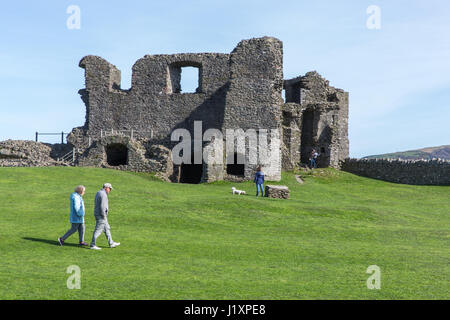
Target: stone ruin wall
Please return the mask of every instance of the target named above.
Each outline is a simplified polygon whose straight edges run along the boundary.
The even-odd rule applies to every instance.
[[[269,37],[242,40],[230,54],[214,53],[159,55],[148,55],[137,61],[133,67],[131,89],[123,90],[120,86],[121,72],[113,65],[98,56],[86,56],[80,62],[80,67],[85,69],[86,88],[79,91],[86,106],[86,121],[83,127],[74,128],[67,140],[80,150],[79,165],[107,166],[105,149],[112,140],[102,134],[111,130],[134,131],[134,142],[122,141],[128,148],[130,156],[127,165],[119,167],[126,170],[154,170],[155,153],[149,152],[152,145],[168,154],[176,142],[170,142],[170,135],[174,129],[185,128],[193,135],[193,122],[199,120],[203,121],[203,131],[214,127],[225,133],[225,129],[278,129],[281,134],[281,157],[264,167],[268,179],[277,180],[281,179],[281,168],[289,170],[297,166],[302,159],[301,141],[309,140],[309,145],[303,148],[303,157],[315,147],[323,149],[320,166],[337,166],[348,154],[347,124],[348,110],[348,94],[341,90],[330,87],[327,81],[314,72],[288,81],[283,81],[282,41]],[[195,93],[180,93],[181,68],[186,66],[198,67],[199,73],[199,85]],[[202,181],[241,179],[226,173],[226,165],[204,166]],[[256,166],[245,165],[243,179],[252,179]],[[175,179],[176,166],[164,169],[169,179]],[[305,110],[310,110],[314,117],[305,120],[303,116]],[[288,103],[284,103],[281,93],[284,86]],[[308,130],[310,138],[301,140]],[[209,144],[203,143],[207,149]]]
[[[71,150],[72,148],[66,144],[47,144],[31,141],[15,140],[0,141],[0,167],[32,167],[55,166],[63,166],[68,164],[57,160]]]
[[[398,183],[417,185],[450,185],[450,161],[437,160],[403,160],[381,159],[346,159],[342,165],[342,170],[362,176]]]
[[[124,170],[156,172],[158,176],[168,181],[176,181],[177,167],[172,164],[171,149],[177,142],[170,142],[170,134],[174,129],[185,128],[193,135],[193,122],[199,120],[203,121],[203,132],[209,128],[215,128],[220,130],[241,128],[245,130],[252,128],[281,129],[281,158],[274,161],[265,170],[269,180],[280,180],[281,169],[291,170],[307,162],[313,147],[320,152],[319,167],[332,166],[356,174],[387,181],[410,184],[450,185],[450,162],[437,160],[419,161],[348,159],[349,148],[348,133],[348,92],[333,87],[315,71],[299,77],[283,81],[282,60],[282,42],[275,38],[265,37],[241,41],[230,54],[216,53],[193,53],[166,55],[147,55],[137,61],[133,67],[132,86],[129,90],[120,89],[121,73],[115,66],[98,56],[86,56],[80,62],[80,67],[85,69],[86,88],[79,91],[86,108],[86,121],[83,127],[74,128],[66,140],[70,143],[66,145],[10,140],[0,142],[0,166],[51,166],[68,164],[57,160],[73,147],[78,151],[76,165],[114,168]],[[253,179],[255,167],[246,165],[243,178],[227,174],[225,165],[203,165],[202,181]],[[199,72],[199,85],[195,93],[182,93],[180,86],[181,68],[186,66],[197,67]],[[124,146],[127,151],[127,165],[108,166],[105,152],[110,145]],[[208,156],[212,156],[213,142],[202,144],[209,151]],[[117,134],[118,130],[126,130],[128,134]],[[285,88],[285,103],[280,95]]]
[[[100,57],[86,55],[78,65],[85,70],[85,88],[79,91],[86,108],[86,120],[84,125],[73,129],[66,141],[76,149],[76,165],[115,168],[125,170],[158,172],[165,180],[176,181],[180,173],[180,166],[172,165],[171,150],[179,142],[170,142],[170,136],[173,130],[180,128],[187,129],[194,138],[194,121],[202,121],[202,133],[211,128],[220,129],[225,135],[226,129],[277,129],[280,133],[280,156],[263,167],[268,180],[280,180],[281,169],[290,170],[306,162],[313,147],[323,151],[318,165],[338,167],[341,160],[348,156],[347,122],[348,112],[348,93],[329,86],[327,81],[315,72],[287,81],[283,81],[283,53],[282,42],[276,38],[264,37],[241,41],[230,54],[216,53],[189,53],[166,55],[146,55],[135,63],[132,70],[132,87],[126,90],[121,88],[121,73],[116,67]],[[244,165],[242,174],[228,173],[224,151],[224,165],[202,165],[202,181],[229,180],[238,181],[252,179],[257,165]],[[199,78],[198,89],[193,93],[182,93],[180,85],[182,66],[198,67]],[[107,153],[113,147],[126,149],[126,163],[110,165]],[[61,153],[67,152],[66,148],[52,147],[50,152],[54,160]],[[212,157],[214,142],[202,142],[202,146],[209,152],[207,156]],[[248,144],[245,156],[248,163],[250,150]],[[286,104],[282,98],[283,87],[286,91]]]
[[[284,81],[286,97],[286,102],[283,106],[283,168],[289,170],[293,169],[300,163],[307,164],[311,153],[314,148],[320,153],[318,160],[318,166],[339,168],[341,161],[348,157],[349,152],[348,129],[348,92],[330,86],[328,81],[320,76],[316,71],[308,72],[305,76]]]
[[[207,53],[195,54],[149,55],[137,61],[133,67],[131,90],[120,90],[120,70],[100,57],[88,56],[80,60],[80,67],[85,68],[86,88],[79,91],[86,106],[86,122],[83,127],[75,128],[67,140],[81,150],[80,165],[106,165],[103,151],[107,141],[102,137],[102,133],[111,129],[118,130],[134,131],[135,138],[143,145],[160,145],[171,150],[176,143],[170,141],[170,135],[176,128],[185,128],[193,135],[193,121],[202,121],[204,131],[210,128],[218,129],[225,133],[225,128],[279,128],[281,93],[283,83],[282,72],[282,42],[276,39],[267,37],[241,41],[231,54]],[[199,68],[199,86],[195,93],[180,93],[181,66],[193,66]],[[281,160],[267,167],[268,175],[278,181],[281,176]],[[214,172],[219,180],[226,175],[225,168],[204,168],[205,181],[215,180],[207,174]],[[131,161],[127,169],[147,167],[145,157],[136,162]],[[254,171],[252,167],[246,165],[244,176],[249,179]],[[93,145],[88,149],[90,139]]]

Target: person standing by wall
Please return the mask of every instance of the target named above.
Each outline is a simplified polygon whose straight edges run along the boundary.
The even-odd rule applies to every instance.
[[[121,244],[113,241],[110,231],[110,226],[108,222],[108,212],[109,208],[108,199],[108,195],[111,191],[113,189],[111,183],[105,183],[100,191],[97,192],[95,199],[94,215],[96,220],[96,224],[92,240],[90,246],[91,249],[100,250],[101,248],[96,245],[96,240],[101,233],[104,232],[107,238],[110,249],[120,245]]]
[[[313,168],[317,168],[317,159],[319,155],[320,157],[320,155],[314,148],[311,153],[310,164],[311,169]]]
[[[256,195],[257,197],[259,193],[259,189],[261,192],[261,196],[264,196],[263,186],[264,180],[264,173],[262,170],[261,166],[258,166],[257,171],[255,175],[254,181],[256,184]]]
[[[70,197],[70,221],[72,225],[71,228],[62,237],[58,238],[58,242],[62,247],[64,245],[64,241],[70,236],[77,231],[79,235],[79,243],[81,246],[85,246],[89,245],[85,242],[84,243],[85,225],[84,221],[85,209],[84,202],[82,197],[85,193],[86,188],[82,185],[78,185],[73,192]]]

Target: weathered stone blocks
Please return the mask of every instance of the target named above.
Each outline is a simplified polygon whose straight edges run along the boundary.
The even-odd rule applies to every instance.
[[[0,167],[21,167],[44,166],[50,166],[57,165],[57,161],[51,157],[52,149],[50,146],[39,142],[19,140],[8,140],[0,142]]]
[[[320,76],[317,72],[312,71],[303,76],[283,81],[286,94],[286,102],[283,106],[283,120],[282,124],[283,132],[283,168],[287,170],[295,169],[300,163],[308,164],[311,153],[313,149],[319,152],[318,165],[322,167],[332,167],[339,168],[341,161],[348,157],[349,152],[348,131],[348,93],[342,90],[329,85],[329,81]]]
[[[266,185],[265,188],[265,196],[270,198],[289,199],[290,193],[289,189],[287,186],[279,185]]]
[[[263,165],[267,180],[280,181],[282,169],[291,170],[308,161],[309,155],[314,148],[320,152],[319,166],[338,166],[340,161],[348,157],[347,119],[348,115],[348,92],[333,87],[316,72],[308,72],[305,76],[283,81],[283,43],[278,39],[268,36],[240,41],[231,53],[194,53],[145,55],[133,65],[131,89],[121,89],[120,69],[99,56],[85,56],[78,65],[85,70],[85,88],[79,91],[86,108],[86,122],[82,127],[74,128],[66,140],[80,151],[78,165],[111,166],[125,170],[163,170],[167,176],[169,162],[162,166],[154,165],[149,153],[150,145],[159,145],[171,150],[176,143],[169,138],[175,129],[185,129],[194,137],[194,121],[202,121],[202,133],[209,129],[218,129],[224,134],[227,129],[235,129],[277,132],[276,136],[269,136],[268,147],[271,155],[268,161],[259,157],[255,162],[253,154],[261,155],[259,148],[247,142],[244,169],[235,171],[224,158],[224,164],[210,165],[203,161],[203,169],[198,170],[188,166],[173,165],[172,172],[178,172],[176,181],[180,181],[184,171],[199,178],[192,180],[205,182],[220,180],[240,181],[252,179],[258,165]],[[126,142],[128,160],[127,164],[113,165],[107,161],[108,153],[103,142],[103,132],[133,131],[136,143]],[[182,93],[181,80],[183,67],[198,67],[198,89],[193,93]],[[242,154],[243,150],[233,150],[227,157]],[[282,89],[286,89],[286,104],[282,98]]]

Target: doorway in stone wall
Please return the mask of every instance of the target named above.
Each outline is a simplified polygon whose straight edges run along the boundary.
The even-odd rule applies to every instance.
[[[233,156],[233,163],[231,164],[227,164],[226,171],[227,169],[227,174],[244,177],[243,176],[245,175],[245,164],[243,163],[238,163],[238,153],[236,151]],[[244,159],[244,156],[241,154],[239,154],[239,159]],[[243,162],[244,161],[239,161],[239,162]]]
[[[128,161],[128,149],[126,145],[118,143],[114,143],[106,146],[106,151],[107,161],[108,165],[112,166],[127,165]]]
[[[305,110],[303,113],[302,118],[301,141],[301,162],[309,165],[309,159],[311,155],[313,148],[314,141],[313,140],[314,118],[314,110]]]
[[[179,183],[184,183],[197,184],[201,182],[201,180],[203,173],[203,162],[200,164],[195,164],[194,161],[194,156],[192,152],[191,164],[182,163],[179,169],[180,171]]]

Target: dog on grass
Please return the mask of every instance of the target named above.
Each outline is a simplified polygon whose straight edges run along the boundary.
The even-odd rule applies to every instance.
[[[246,193],[246,192],[242,190],[238,190],[234,187],[232,187],[232,194],[245,195]]]

